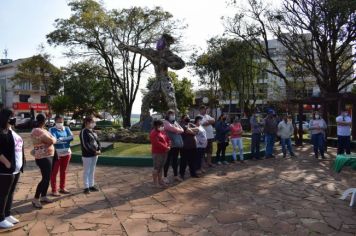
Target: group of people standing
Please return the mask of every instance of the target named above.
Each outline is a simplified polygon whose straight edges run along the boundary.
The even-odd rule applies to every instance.
[[[184,180],[187,166],[189,167],[190,176],[194,178],[199,178],[202,174],[206,172],[206,168],[213,167],[212,159],[213,149],[213,142],[217,141],[217,164],[229,164],[225,159],[225,154],[226,148],[229,143],[229,137],[231,137],[231,141],[234,150],[233,154],[234,162],[236,162],[237,157],[237,148],[239,148],[240,162],[244,162],[243,153],[243,147],[242,136],[243,130],[239,119],[237,117],[232,124],[227,124],[227,116],[222,114],[217,121],[207,114],[207,108],[203,105],[199,110],[200,114],[193,119],[192,121],[188,115],[184,115],[177,120],[174,110],[168,111],[164,120],[155,120],[153,124],[153,128],[150,134],[150,140],[152,144],[152,156],[154,165],[153,176],[154,185],[160,187],[165,187],[169,184],[168,173],[169,167],[172,166],[175,181],[180,181]],[[178,172],[178,161],[179,153],[181,158]],[[216,133],[214,133],[214,126],[215,126]]]
[[[36,188],[35,194],[31,204],[36,208],[41,209],[43,203],[51,203],[54,201],[46,196],[51,184],[52,196],[58,197],[62,194],[71,194],[66,188],[66,173],[71,157],[71,153],[70,144],[73,139],[73,135],[69,127],[64,126],[64,118],[61,116],[55,116],[55,126],[50,128],[47,132],[46,125],[46,116],[39,113],[36,117],[36,128],[33,129],[30,135],[33,147],[31,154],[34,156],[36,165],[39,167],[41,174],[41,179]],[[13,111],[9,109],[2,109],[0,112],[0,180],[1,184],[0,193],[0,228],[11,228],[20,221],[11,215],[13,197],[20,175],[24,168],[26,161],[24,150],[24,141],[12,128],[16,122]],[[88,193],[99,190],[95,185],[94,176],[96,163],[101,147],[97,135],[94,130],[95,124],[93,117],[88,117],[84,119],[82,130],[80,131],[81,150],[82,148],[83,171],[84,193]],[[60,175],[59,188],[57,186],[57,177],[59,171]]]

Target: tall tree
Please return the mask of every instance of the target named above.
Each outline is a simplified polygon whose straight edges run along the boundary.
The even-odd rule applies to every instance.
[[[93,0],[76,0],[69,2],[72,12],[70,19],[56,19],[56,30],[47,35],[49,43],[55,45],[64,45],[70,47],[74,55],[87,56],[92,56],[96,57],[106,71],[110,82],[110,86],[116,108],[119,113],[123,115],[123,124],[125,128],[131,126],[131,115],[132,109],[139,87],[142,77],[142,73],[149,67],[150,63],[146,58],[135,52],[128,51],[126,47],[122,47],[122,45],[128,45],[143,48],[151,47],[154,41],[158,39],[162,32],[172,33],[172,31],[178,29],[177,23],[172,20],[173,16],[167,12],[158,7],[153,9],[134,7],[128,9],[116,10],[107,10],[99,3]]]
[[[93,114],[98,115],[99,111],[108,109],[113,101],[111,92],[107,90],[109,83],[106,72],[101,66],[96,65],[89,61],[74,63],[63,69],[63,95],[54,99],[53,103],[58,111],[64,110],[67,111],[73,111],[73,117],[75,118]]]
[[[282,56],[293,63],[299,66],[314,77],[323,94],[330,93],[338,93],[353,83],[356,79],[354,72],[355,61],[356,29],[356,1],[342,0],[283,0],[282,5],[276,9],[272,9],[268,2],[257,0],[249,0],[249,5],[248,9],[242,9],[232,18],[228,18],[226,26],[227,30],[250,44],[258,54],[270,63],[270,69],[265,69],[270,73],[282,79],[288,87],[290,82],[287,77],[285,71],[283,71],[270,51],[270,46],[268,40],[275,36],[285,49],[285,53]]]

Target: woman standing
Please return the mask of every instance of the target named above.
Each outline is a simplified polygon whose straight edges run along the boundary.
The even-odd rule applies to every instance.
[[[216,154],[217,164],[219,165],[223,164],[222,163],[226,165],[229,164],[225,159],[225,154],[226,148],[228,144],[228,134],[230,130],[230,128],[228,124],[226,122],[226,118],[225,114],[221,114],[217,121],[215,126],[216,132],[215,139],[217,142],[217,150]]]
[[[11,129],[11,126],[15,125],[17,119],[13,117],[13,112],[8,109],[4,109],[0,111],[0,181],[1,185],[0,192],[0,228],[10,228],[14,226],[14,225],[20,221],[11,215],[11,210],[13,199],[14,192],[20,176],[20,170],[22,173],[25,162],[23,139]]]
[[[52,163],[54,155],[55,150],[53,144],[57,142],[56,138],[51,135],[45,128],[46,117],[42,114],[38,114],[36,117],[36,120],[38,128],[34,128],[31,133],[31,137],[34,147],[33,153],[35,157],[35,161],[41,172],[42,178],[37,187],[34,199],[33,199],[32,203],[35,208],[41,209],[42,207],[41,202],[52,203],[53,201],[47,197],[47,193],[50,181],[52,167]]]
[[[327,127],[326,122],[320,116],[319,112],[315,111],[313,114],[312,120],[310,120],[309,125],[309,129],[311,133],[312,138],[312,142],[314,150],[315,158],[319,159],[318,158],[318,155],[320,151],[321,158],[324,159],[324,149],[325,135],[325,131]]]
[[[71,158],[71,154],[70,143],[73,139],[73,135],[69,127],[64,126],[64,117],[57,115],[55,118],[55,126],[49,129],[50,133],[58,140],[54,146],[56,151],[55,160],[53,164],[53,168],[51,177],[51,181],[52,195],[55,196],[60,196],[60,193],[65,194],[71,193],[65,188],[66,182],[66,174],[67,168]],[[60,170],[60,178],[59,194],[57,188],[57,175]]]
[[[95,170],[98,156],[101,152],[101,145],[98,139],[98,137],[94,129],[96,124],[92,116],[84,118],[82,129],[80,133],[80,139],[82,154],[82,158],[84,170],[83,172],[84,190],[84,194],[88,194],[91,192],[95,192],[99,191],[98,187],[95,184],[94,178],[95,174]]]
[[[169,167],[171,164],[173,169],[174,175],[174,180],[179,182],[183,180],[178,176],[178,159],[179,153],[184,144],[181,135],[184,131],[182,127],[180,126],[176,120],[175,111],[171,110],[168,110],[167,113],[165,120],[163,121],[164,125],[164,130],[170,139],[171,141],[171,148],[168,152],[167,158],[166,162],[164,166],[164,177],[163,181],[168,184],[169,182],[168,177],[168,173]]]
[[[196,137],[196,148],[197,146],[196,153],[197,157],[196,159],[196,163],[194,164],[196,171],[195,173],[199,175],[200,174],[202,173],[202,166],[204,159],[205,154],[207,145],[208,145],[208,141],[206,132],[202,125],[203,123],[203,117],[199,115],[195,117],[195,125],[198,129],[198,131]]]
[[[233,124],[230,125],[231,138],[231,142],[233,147],[233,162],[236,163],[236,159],[237,147],[239,148],[240,160],[241,164],[242,163],[244,162],[243,151],[243,147],[242,136],[243,130],[242,126],[238,117],[237,116],[234,120]]]

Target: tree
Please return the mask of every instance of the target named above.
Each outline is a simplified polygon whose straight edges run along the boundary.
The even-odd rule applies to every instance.
[[[356,62],[355,58],[356,32],[356,1],[342,0],[283,0],[282,6],[276,9],[272,9],[267,3],[259,0],[249,0],[249,8],[241,10],[232,18],[228,18],[226,27],[228,32],[232,33],[250,44],[253,49],[263,58],[269,62],[271,66],[270,69],[265,69],[270,73],[282,79],[288,87],[290,82],[287,77],[271,54],[268,39],[274,36],[282,44],[286,51],[284,56],[293,63],[299,66],[314,77],[321,90],[322,94],[338,93],[353,83],[356,79],[353,68]]]
[[[67,111],[73,111],[73,118],[80,117],[93,114],[98,115],[99,110],[107,109],[113,101],[113,97],[110,91],[107,91],[109,81],[106,76],[106,71],[100,66],[96,65],[89,61],[70,64],[67,68],[63,68],[63,74],[62,81],[64,89],[63,95],[55,98],[53,102],[58,112]]]
[[[49,54],[39,54],[27,59],[18,66],[18,71],[12,79],[15,84],[27,83],[31,84],[33,90],[43,90],[45,94],[46,100],[48,103],[50,95],[56,95],[61,85],[58,83],[60,74],[60,70],[54,66],[49,62]]]
[[[130,52],[124,45],[145,48],[150,47],[154,41],[158,39],[162,32],[172,33],[172,31],[178,29],[176,22],[172,20],[172,15],[158,7],[153,9],[134,7],[127,9],[107,11],[101,4],[93,0],[73,0],[69,4],[73,13],[69,19],[56,19],[56,30],[47,35],[48,42],[53,45],[62,45],[70,47],[74,55],[87,56],[94,56],[106,70],[113,99],[116,110],[123,116],[123,126],[127,127],[131,126],[131,115],[132,107],[136,97],[141,80],[143,72],[149,67],[150,63],[147,59],[137,52]]]
[[[184,77],[182,80],[179,79],[177,74],[171,71],[170,70],[169,76],[172,80],[173,85],[175,90],[175,94],[177,101],[177,105],[178,109],[181,114],[185,114],[194,103],[195,97],[194,93],[192,89],[193,85],[191,81]],[[164,114],[168,110],[168,106],[165,101],[163,94],[157,93],[150,106],[154,111]],[[152,88],[151,87],[156,79],[155,77],[149,78],[146,87],[146,89],[141,92],[144,94]]]
[[[208,48],[207,52],[193,58],[194,69],[200,78],[200,82],[209,86],[211,91],[216,91],[214,96],[218,96],[218,90],[224,98],[228,97],[230,101],[229,112],[230,112],[232,100],[232,95],[235,90],[238,94],[239,106],[242,113],[251,106],[250,101],[253,107],[257,99],[258,80],[262,77],[262,71],[264,64],[259,61],[254,52],[247,43],[238,40],[214,37],[208,40]]]

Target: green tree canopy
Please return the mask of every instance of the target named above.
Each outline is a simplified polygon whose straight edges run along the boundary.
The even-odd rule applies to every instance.
[[[107,91],[109,81],[106,76],[106,71],[101,67],[89,61],[74,63],[63,69],[62,81],[64,90],[62,95],[53,99],[52,103],[55,110],[59,113],[72,111],[74,118],[92,114],[97,115],[100,110],[109,110],[109,112],[113,102],[112,96],[110,91]]]
[[[125,9],[106,10],[101,3],[93,0],[75,0],[68,2],[73,14],[67,19],[57,19],[55,25],[56,29],[47,35],[48,42],[53,45],[63,45],[71,49],[70,56],[86,56],[95,57],[97,61],[106,71],[107,76],[109,80],[109,86],[114,103],[115,108],[117,112],[123,115],[123,126],[128,128],[131,124],[131,115],[132,107],[136,97],[143,73],[150,64],[148,60],[138,53],[130,52],[121,45],[128,45],[143,48],[152,47],[154,43],[160,36],[164,32],[174,35],[180,28],[171,14],[158,7],[152,9],[136,7]]]
[[[175,72],[170,71],[169,76],[172,80],[173,85],[175,90],[175,94],[177,103],[177,107],[180,113],[183,114],[187,113],[190,107],[194,105],[195,97],[193,89],[193,85],[191,81],[185,77],[180,80]],[[157,93],[150,106],[155,112],[164,113],[168,110],[168,106],[166,103],[162,93]],[[149,78],[146,86],[146,90],[142,90],[143,94],[145,94],[147,90],[150,90],[153,84],[157,79],[154,77]]]

